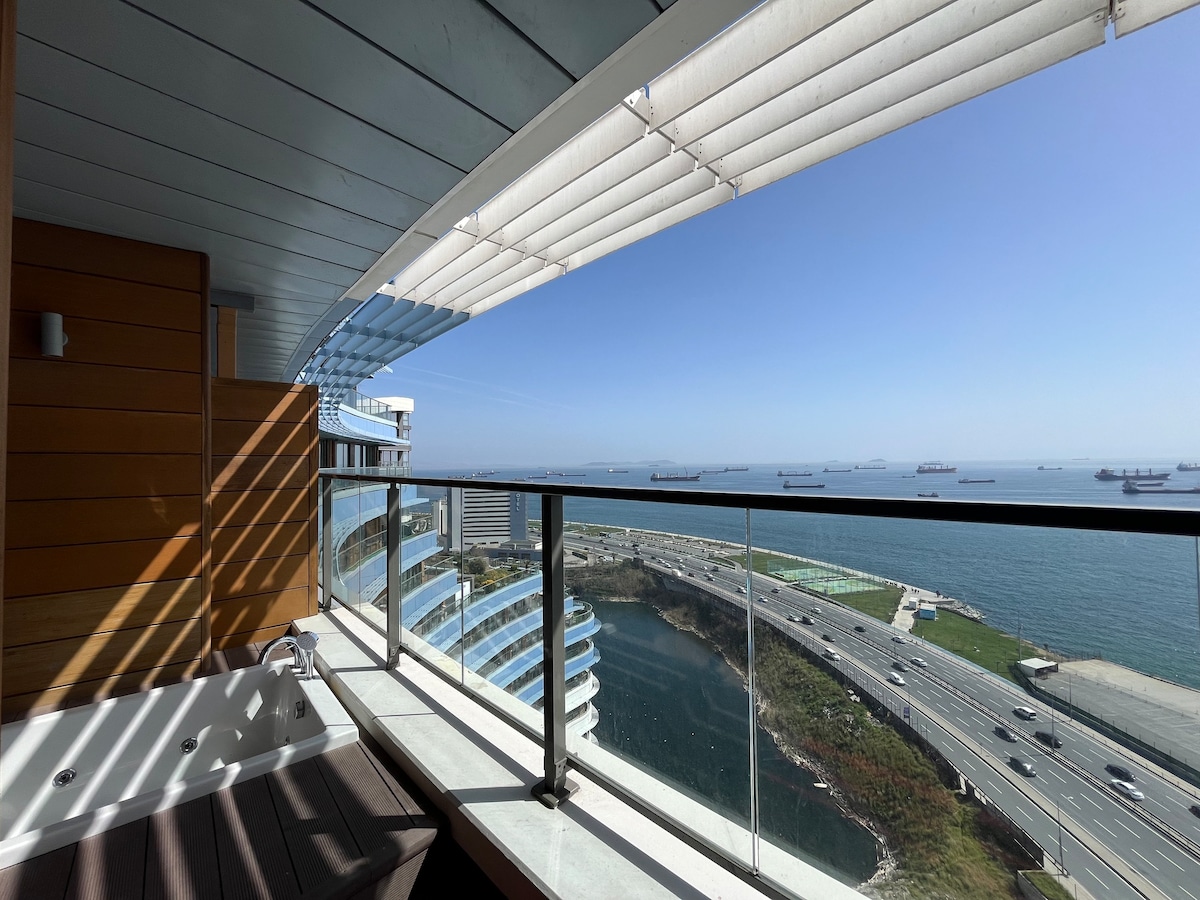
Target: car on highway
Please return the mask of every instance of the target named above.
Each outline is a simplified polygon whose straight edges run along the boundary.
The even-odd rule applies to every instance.
[[[829,648],[824,651],[824,657],[832,661],[841,661],[840,655],[835,651]]]
[[[771,589],[771,593],[776,594],[782,593],[781,592],[781,588],[777,586]]]
[[[922,669],[927,668],[928,664],[925,660],[919,657],[914,657],[910,659],[911,664],[917,667]]]
[[[1018,706],[1013,709],[1013,714],[1024,720],[1035,720],[1037,717],[1037,712],[1031,708],[1024,706]]]
[[[1130,782],[1134,782],[1137,780],[1135,774],[1123,766],[1109,763],[1105,767],[1106,771],[1121,781]]]
[[[819,614],[820,611],[818,607],[814,606],[810,608],[810,612],[814,614]]]
[[[888,676],[888,680],[895,685],[904,686],[906,683],[904,678],[896,672],[891,672]]]
[[[906,643],[906,639],[898,635],[894,635],[891,639],[894,643],[902,644]]]
[[[815,624],[813,619],[808,615],[801,617],[801,623],[807,625],[811,625]]]
[[[687,572],[687,577],[693,578],[695,577],[695,573],[690,571]]]
[[[800,623],[802,619],[798,616],[794,615],[787,616],[789,622]]]
[[[1031,763],[1021,757],[1015,756],[1010,756],[1009,763],[1013,768],[1025,777],[1036,777],[1036,772]]]
[[[897,660],[892,663],[892,668],[900,672],[908,671],[908,667],[901,661]]]
[[[764,603],[768,602],[766,597],[762,595],[758,595],[757,598],[756,598],[758,602]]]
[[[865,633],[866,630],[864,626],[860,625],[855,625],[854,630],[859,633]]]
[[[1015,743],[1019,740],[1012,730],[1002,725],[997,725],[994,729],[994,733],[1006,741]]]
[[[1118,779],[1114,779],[1109,782],[1112,787],[1127,797],[1132,800],[1139,801],[1144,800],[1144,794],[1131,783]]]
[[[740,594],[745,594],[746,592],[744,587],[740,586],[736,587],[736,592]]]
[[[835,637],[828,633],[822,633],[822,640],[829,642],[835,642]]]
[[[711,575],[706,575],[705,577],[708,582],[714,582],[715,580],[713,576]]]
[[[1035,737],[1044,744],[1056,749],[1063,747],[1063,742],[1055,733],[1039,730],[1035,732]]]
[[[1196,817],[1200,818],[1200,804],[1194,804],[1189,807],[1189,811]]]

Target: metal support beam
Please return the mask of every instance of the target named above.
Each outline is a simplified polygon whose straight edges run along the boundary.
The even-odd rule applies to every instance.
[[[326,477],[321,480],[321,513],[322,519],[321,542],[321,599],[320,608],[326,612],[332,608],[333,592],[333,478]]]
[[[543,652],[545,777],[533,787],[533,795],[546,806],[554,809],[577,790],[578,786],[566,778],[567,761],[565,727],[565,587],[563,547],[563,497],[559,495],[542,495],[543,583]]]
[[[390,670],[398,667],[401,644],[400,571],[401,516],[400,485],[393,482],[388,485],[387,498],[386,542],[387,588],[386,626],[387,636],[387,655],[385,667]]]

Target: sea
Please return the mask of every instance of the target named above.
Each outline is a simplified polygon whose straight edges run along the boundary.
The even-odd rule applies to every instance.
[[[1199,549],[1196,538],[1089,531],[752,511],[749,524],[751,545],[807,557],[911,584],[961,600],[984,614],[986,623],[1069,657],[1101,658],[1181,684],[1200,689],[1200,591],[1197,575]],[[1176,460],[1110,459],[956,462],[957,474],[916,475],[917,462],[794,462],[748,465],[748,470],[707,474],[740,462],[652,466],[616,463],[606,466],[496,469],[488,478],[507,481],[552,472],[567,473],[529,480],[531,492],[552,483],[647,487],[700,492],[784,493],[778,471],[812,472],[811,481],[825,484],[822,496],[916,498],[918,493],[937,492],[935,503],[962,500],[1121,507],[1150,506],[1200,510],[1200,494],[1125,495],[1119,482],[1101,482],[1093,477],[1100,466],[1140,471],[1142,480],[1154,480],[1147,472],[1169,472],[1168,487],[1200,487],[1200,473],[1175,471]],[[746,544],[747,515],[741,510],[566,498],[563,511],[568,520],[686,534]],[[699,482],[650,483],[650,474],[655,471],[702,474]],[[440,477],[473,473],[417,470],[413,474]],[[958,484],[958,478],[994,479],[994,483]],[[881,469],[854,469],[855,464],[887,466]],[[539,507],[531,497],[530,516],[536,518]],[[824,473],[825,468],[852,471]]]

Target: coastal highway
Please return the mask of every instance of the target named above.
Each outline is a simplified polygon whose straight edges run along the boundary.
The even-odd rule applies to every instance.
[[[712,563],[712,541],[637,532],[608,538],[569,534],[568,545],[608,556],[632,558],[635,550],[646,566],[680,576],[741,603],[749,597],[757,615],[818,654],[831,645],[821,637],[829,633],[842,660],[832,664],[898,715],[909,705],[914,727],[935,746],[996,806],[1039,843],[1053,859],[1059,857],[1059,823],[1063,863],[1080,884],[1098,898],[1163,898],[1200,900],[1200,820],[1188,811],[1199,800],[1187,786],[1166,778],[1080,724],[1064,720],[1016,686],[953,655],[851,609],[755,573],[747,596],[747,572]],[[1107,763],[1117,763],[1135,772],[1146,799],[1140,803],[1125,798],[1108,785]],[[1032,762],[1037,777],[1024,777],[1007,763],[1011,754]],[[1033,730],[1052,730],[1064,745],[1056,750],[1034,739]],[[898,659],[906,666],[904,688],[885,679]],[[1018,705],[1038,710],[1038,722],[1024,723],[1011,712]],[[1001,723],[1018,737],[1017,744],[1004,741],[993,729]],[[811,627],[787,620],[804,614],[816,620]],[[917,655],[929,665],[921,670],[908,662]]]

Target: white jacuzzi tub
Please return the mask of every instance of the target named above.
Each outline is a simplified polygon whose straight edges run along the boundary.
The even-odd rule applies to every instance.
[[[4,867],[357,740],[357,726],[321,679],[298,680],[285,660],[268,666],[254,666],[9,724],[0,729],[0,868]]]

